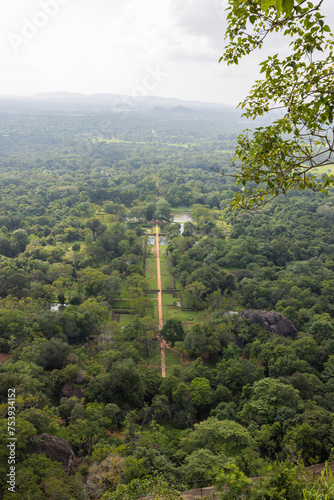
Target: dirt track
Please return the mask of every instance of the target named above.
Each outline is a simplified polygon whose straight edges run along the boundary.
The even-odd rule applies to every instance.
[[[161,330],[163,326],[162,290],[161,275],[160,256],[159,227],[158,224],[156,224],[156,245],[157,267],[157,274],[158,296],[158,308],[159,326],[159,330]],[[161,338],[160,341],[161,365],[162,378],[166,377],[165,349],[165,340]]]

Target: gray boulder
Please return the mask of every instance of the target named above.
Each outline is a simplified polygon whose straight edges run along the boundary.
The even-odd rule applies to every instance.
[[[69,398],[74,396],[78,398],[79,400],[84,397],[84,395],[82,389],[71,384],[65,383],[67,384],[64,384],[60,392],[60,398],[65,397]]]
[[[74,466],[76,465],[77,459],[71,447],[67,441],[59,437],[47,434],[43,434],[41,435],[37,435],[31,436],[29,445],[28,446],[28,453],[38,454],[45,453],[46,456],[53,461],[56,461],[61,463],[65,472],[69,474]]]
[[[263,328],[276,334],[286,337],[298,332],[293,322],[286,317],[279,313],[271,311],[267,311],[255,310],[252,309],[243,311],[242,316],[243,317],[251,321],[251,322],[259,325]]]

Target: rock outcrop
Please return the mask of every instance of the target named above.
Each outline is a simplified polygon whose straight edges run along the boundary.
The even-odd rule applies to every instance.
[[[73,396],[77,397],[79,400],[84,397],[84,395],[82,389],[73,385],[67,383],[62,386],[60,393],[60,397],[65,397],[69,398]]]
[[[67,441],[59,437],[47,434],[40,435],[31,436],[29,445],[28,446],[28,453],[32,453],[36,454],[45,453],[46,456],[53,461],[56,461],[61,463],[65,472],[69,474],[76,463],[76,458],[74,453],[71,447]]]
[[[263,328],[269,331],[273,332],[277,334],[285,337],[293,334],[297,332],[297,330],[293,322],[286,317],[279,313],[271,311],[267,311],[255,310],[244,310],[241,316],[259,325]]]
[[[82,370],[80,370],[76,377],[73,381],[76,384],[80,384],[87,383],[86,376],[86,372]]]

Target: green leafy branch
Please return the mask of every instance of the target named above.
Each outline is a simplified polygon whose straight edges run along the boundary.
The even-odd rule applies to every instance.
[[[296,2],[280,0],[247,0],[241,1],[229,0],[228,26],[226,32],[228,43],[220,60],[232,64],[238,64],[240,58],[257,48],[261,48],[266,37],[272,33],[280,31],[285,36],[291,37],[290,54],[281,60],[277,54],[270,56],[260,64],[263,79],[256,81],[249,94],[239,106],[244,110],[243,116],[254,119],[274,110],[280,110],[281,116],[266,127],[257,128],[251,137],[248,130],[239,136],[234,158],[231,162],[228,171],[220,171],[224,175],[232,175],[242,188],[236,195],[233,202],[236,208],[249,209],[263,205],[271,199],[292,189],[310,189],[324,192],[334,181],[333,175],[316,175],[310,170],[323,166],[333,164],[334,140],[333,115],[334,111],[334,40],[332,32],[319,11],[323,0],[315,4],[309,1],[300,0]],[[254,32],[249,33],[250,26]]]

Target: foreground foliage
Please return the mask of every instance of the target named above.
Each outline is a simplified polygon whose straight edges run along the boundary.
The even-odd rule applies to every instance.
[[[333,164],[333,102],[332,98],[333,76],[333,35],[321,12],[321,2],[291,1],[249,1],[241,2],[230,0],[226,36],[228,43],[221,59],[230,64],[237,64],[242,57],[263,46],[267,37],[279,31],[285,38],[291,38],[289,55],[272,54],[260,64],[263,78],[255,83],[248,96],[241,104],[246,117],[254,119],[275,110],[279,110],[270,125],[258,127],[253,134],[248,130],[239,136],[231,173],[223,169],[223,173],[234,176],[238,184],[242,186],[242,191],[235,194],[234,203],[236,207],[249,208],[266,203],[270,199],[291,189],[303,190],[308,189],[322,191],[327,189],[333,182],[333,175],[327,173],[317,174],[314,169],[318,167]]]
[[[211,162],[226,165],[233,135],[217,139],[222,123],[208,120],[205,139],[196,119],[162,121],[145,116],[125,124],[114,117],[114,131],[120,142],[92,141],[90,157],[79,157],[73,153],[75,132],[95,126],[96,115],[81,117],[51,113],[52,121],[42,116],[27,122],[24,116],[9,113],[0,119],[17,141],[1,138],[0,273],[0,435],[1,496],[7,498],[8,389],[15,387],[18,498],[83,499],[137,494],[145,488],[157,495],[215,484],[228,485],[231,495],[256,493],[248,487],[248,476],[263,476],[263,498],[276,498],[287,490],[292,497],[319,487],[298,479],[300,458],[306,466],[327,460],[334,445],[333,403],[334,385],[334,232],[334,193],[330,190],[327,198],[321,193],[291,193],[254,213],[234,213],[229,202],[239,187],[209,171]],[[183,224],[160,223],[160,231],[164,233],[163,278],[176,286],[164,294],[165,341],[169,343],[167,377],[161,379],[155,299],[146,271],[151,258],[146,245],[152,226],[147,219],[156,215],[158,195],[166,201],[158,205],[168,220],[171,207],[177,212],[187,206],[192,220]],[[289,318],[296,327],[286,336],[263,328],[241,316],[244,309],[275,310]],[[76,457],[68,471],[57,454],[55,461],[34,449],[35,436],[51,435],[71,446]],[[168,141],[151,144],[151,130],[161,126]],[[199,138],[195,146],[180,146],[191,134]],[[178,134],[178,146],[168,144]],[[57,130],[67,130],[65,139]],[[26,135],[17,134],[21,126]]]

